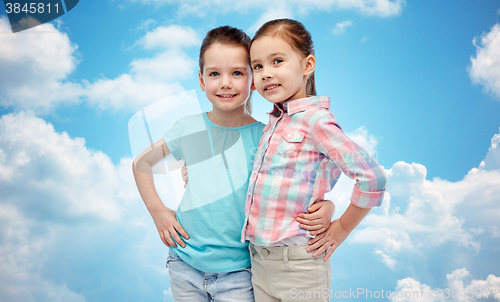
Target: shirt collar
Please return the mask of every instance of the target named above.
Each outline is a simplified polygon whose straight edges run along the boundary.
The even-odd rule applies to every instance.
[[[299,99],[289,101],[284,103],[282,108],[278,104],[274,104],[273,111],[269,113],[275,115],[281,115],[280,111],[292,115],[299,112],[309,109],[316,108],[322,108],[329,109],[330,105],[330,97],[314,96],[305,98]]]

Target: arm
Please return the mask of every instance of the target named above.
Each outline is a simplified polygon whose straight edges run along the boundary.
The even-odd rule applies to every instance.
[[[310,251],[318,249],[312,256],[316,257],[329,248],[328,252],[324,259],[327,260],[337,248],[357,226],[368,213],[372,207],[381,205],[385,189],[387,179],[383,169],[374,158],[369,155],[365,150],[347,137],[336,122],[333,116],[325,115],[316,122],[314,128],[316,136],[315,144],[320,151],[334,161],[337,167],[350,178],[356,180],[351,199],[351,203],[340,219],[333,221],[326,232],[320,234],[310,240],[307,250]]]
[[[320,200],[311,205],[308,209],[309,214],[303,213],[299,213],[296,219],[300,224],[299,228],[305,229],[311,231],[311,235],[315,236],[316,235],[326,231],[330,225],[333,215],[335,211],[335,206],[333,202],[329,200]]]
[[[313,258],[318,256],[329,248],[328,252],[324,258],[325,262],[331,256],[338,246],[340,246],[348,236],[364,218],[372,208],[359,208],[351,203],[347,209],[341,217],[331,223],[327,231],[318,235],[314,238],[310,239],[307,251],[310,252],[317,249],[314,253]]]
[[[155,188],[152,170],[152,167],[170,154],[170,152],[163,138],[156,142],[150,147],[143,151],[134,161],[132,167],[135,180],[140,194],[146,206],[154,221],[162,241],[165,245],[177,247],[176,242],[185,248],[185,244],[179,236],[178,233],[188,240],[188,235],[176,220],[176,212],[164,206]],[[175,243],[172,239],[172,236],[175,240]]]

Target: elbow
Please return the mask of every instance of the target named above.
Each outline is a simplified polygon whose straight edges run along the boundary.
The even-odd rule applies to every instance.
[[[380,169],[380,177],[377,178],[377,188],[379,191],[384,190],[385,190],[387,183],[387,176],[383,168],[381,166]]]

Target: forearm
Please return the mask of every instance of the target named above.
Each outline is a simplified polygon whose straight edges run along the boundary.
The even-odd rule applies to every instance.
[[[133,163],[133,173],[139,192],[144,203],[146,207],[151,214],[161,210],[165,210],[165,207],[158,194],[154,185],[154,180],[151,166],[147,163],[142,161],[138,161]]]
[[[351,203],[344,213],[343,214],[339,219],[339,221],[342,226],[345,230],[350,232],[355,229],[358,225],[366,216],[369,212],[370,212],[371,208],[361,208],[356,206]]]

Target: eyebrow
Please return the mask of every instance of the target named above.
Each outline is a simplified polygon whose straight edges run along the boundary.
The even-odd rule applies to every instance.
[[[275,53],[269,54],[268,57],[281,56],[288,56],[285,53],[281,52],[277,52]],[[253,64],[259,60],[253,60],[252,59],[251,64]]]
[[[216,66],[208,66],[204,68],[204,69],[208,71],[211,70],[220,70],[220,67]],[[239,66],[231,67],[232,70],[246,70],[247,66],[246,65],[244,66]]]

